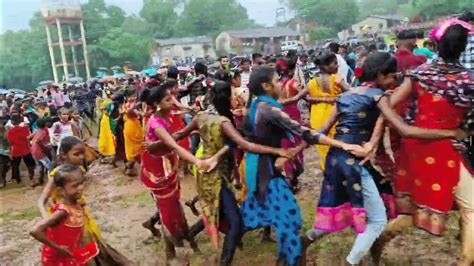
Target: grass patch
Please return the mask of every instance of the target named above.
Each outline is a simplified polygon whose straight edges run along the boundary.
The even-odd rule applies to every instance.
[[[34,207],[30,207],[19,211],[13,211],[6,213],[4,213],[0,215],[0,220],[1,218],[2,222],[6,222],[18,220],[31,220],[35,218],[40,216],[40,214],[39,210],[35,205]]]

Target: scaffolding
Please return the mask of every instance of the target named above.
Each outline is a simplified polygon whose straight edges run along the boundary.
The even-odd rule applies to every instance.
[[[50,56],[53,78],[56,83],[60,82],[67,82],[71,76],[80,77],[85,75],[87,79],[90,79],[90,73],[84,25],[79,0],[42,0],[42,15],[44,20],[48,47]],[[60,60],[59,64],[56,60],[59,54]],[[62,78],[57,74],[62,71]]]

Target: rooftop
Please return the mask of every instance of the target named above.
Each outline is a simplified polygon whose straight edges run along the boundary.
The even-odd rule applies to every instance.
[[[295,31],[289,28],[281,27],[269,27],[265,28],[248,29],[242,30],[235,30],[225,31],[225,32],[234,37],[239,38],[255,38],[270,37],[274,37],[293,36],[291,37],[299,36],[299,34]]]
[[[375,15],[370,15],[367,17],[381,18],[379,19],[394,20],[401,21],[407,18],[401,15],[395,14],[385,15],[381,15],[373,14]]]
[[[175,38],[167,39],[156,39],[155,42],[157,45],[162,46],[176,45],[191,44],[212,43],[213,43],[213,41],[210,37],[204,36],[196,36],[192,37]]]

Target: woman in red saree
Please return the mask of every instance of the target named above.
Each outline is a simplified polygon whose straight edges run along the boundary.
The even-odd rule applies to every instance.
[[[377,262],[380,258],[383,245],[399,233],[402,228],[413,225],[434,235],[442,235],[447,219],[447,212],[452,209],[455,198],[455,191],[460,179],[460,170],[465,164],[461,155],[454,149],[452,140],[448,139],[435,140],[411,139],[402,139],[401,152],[409,156],[400,158],[395,182],[397,210],[401,215],[390,223],[378,242],[372,253]],[[391,104],[396,104],[415,92],[417,97],[415,116],[411,124],[418,127],[432,129],[439,129],[472,128],[473,119],[466,119],[468,112],[472,113],[474,101],[474,84],[472,75],[458,63],[459,56],[465,48],[467,40],[467,33],[473,29],[469,24],[453,19],[443,22],[431,32],[431,37],[438,42],[439,53],[440,59],[436,60],[431,64],[423,65],[410,73],[411,84],[398,90],[392,95]],[[464,227],[472,228],[472,210],[470,215],[463,216]],[[474,238],[470,228],[471,236],[463,232],[464,246]],[[472,247],[470,251],[463,250],[464,257],[469,257],[466,253],[473,253]],[[471,265],[472,257],[470,262],[462,262],[461,265]]]
[[[151,192],[159,210],[162,226],[165,235],[166,247],[166,255],[168,259],[175,257],[175,246],[183,247],[183,240],[188,240],[193,250],[198,251],[197,246],[193,238],[188,237],[188,228],[185,216],[180,201],[180,184],[177,174],[179,159],[180,158],[197,165],[200,170],[210,170],[211,164],[216,165],[218,159],[211,158],[206,161],[202,161],[197,159],[185,149],[176,143],[170,134],[172,131],[171,113],[174,103],[168,87],[170,86],[163,85],[144,90],[141,96],[141,100],[152,106],[156,106],[156,112],[148,119],[147,130],[145,136],[145,144],[146,148],[142,154],[141,181]],[[152,224],[150,229],[154,229],[154,224]]]

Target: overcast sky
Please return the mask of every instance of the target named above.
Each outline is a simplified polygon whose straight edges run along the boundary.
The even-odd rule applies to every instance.
[[[16,30],[28,28],[28,23],[34,12],[39,11],[41,0],[0,0],[1,4],[1,19],[0,26],[1,32],[9,30]],[[258,23],[267,26],[273,26],[275,23],[275,12],[277,8],[282,6],[278,0],[238,0],[247,10],[249,17]],[[143,4],[143,0],[105,0],[107,4],[113,4],[119,6],[128,13],[133,13],[138,14],[141,9]],[[81,0],[81,2],[87,2],[87,0]]]

